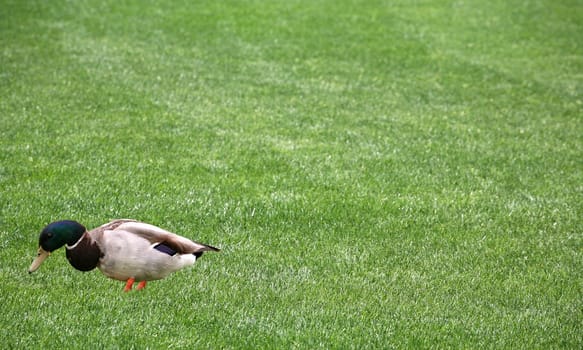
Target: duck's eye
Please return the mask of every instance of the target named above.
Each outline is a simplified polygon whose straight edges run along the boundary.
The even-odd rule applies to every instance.
[[[52,233],[48,233],[47,235],[50,239],[53,235]]]

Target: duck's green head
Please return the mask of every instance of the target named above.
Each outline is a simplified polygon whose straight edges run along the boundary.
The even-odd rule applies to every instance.
[[[51,252],[61,247],[66,244],[71,245],[75,244],[82,236],[86,232],[86,228],[78,222],[69,220],[60,221],[54,222],[46,226],[41,232],[39,239],[39,243],[38,256],[33,262],[29,269],[29,274],[37,270],[45,259],[49,256]]]

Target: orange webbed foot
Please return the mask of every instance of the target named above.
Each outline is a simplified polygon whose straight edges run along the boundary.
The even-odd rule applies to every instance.
[[[132,290],[135,279],[133,278],[129,278],[126,283],[124,290],[124,292],[128,292]]]
[[[137,285],[137,290],[141,290],[145,288],[146,286],[147,281],[144,280],[144,281],[139,282],[138,287]]]

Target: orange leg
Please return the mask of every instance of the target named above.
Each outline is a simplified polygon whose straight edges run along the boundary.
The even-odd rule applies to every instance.
[[[140,282],[139,283],[137,287],[137,290],[143,290],[141,289],[145,288],[147,282],[148,281],[144,280]]]
[[[133,278],[129,278],[126,283],[124,290],[124,292],[129,292],[132,288],[135,281],[135,279]]]

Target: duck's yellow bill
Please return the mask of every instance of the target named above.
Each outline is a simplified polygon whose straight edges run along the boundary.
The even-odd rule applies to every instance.
[[[28,270],[29,273],[32,273],[38,269],[43,262],[50,254],[50,252],[46,251],[41,247],[39,247],[37,256],[31,265]]]

